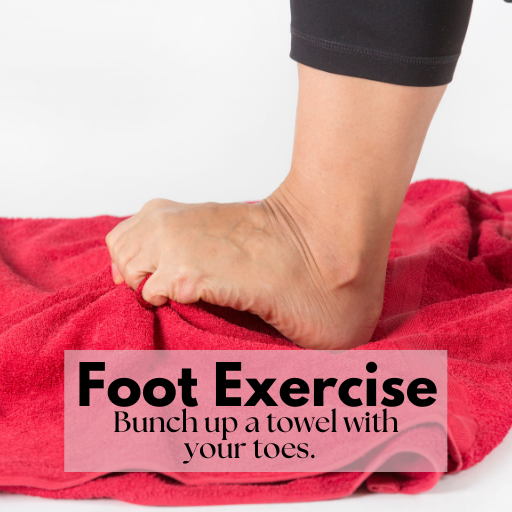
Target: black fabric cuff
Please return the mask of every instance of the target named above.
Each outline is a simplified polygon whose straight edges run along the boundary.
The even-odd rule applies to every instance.
[[[434,57],[426,57],[403,55],[330,41],[302,33],[292,27],[291,32],[292,36],[290,57],[297,62],[313,68],[336,74],[345,75],[400,85],[423,87],[444,85],[452,81],[455,70],[460,53],[446,56]]]

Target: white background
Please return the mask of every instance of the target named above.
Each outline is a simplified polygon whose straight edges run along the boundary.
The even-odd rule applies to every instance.
[[[134,213],[152,197],[165,197],[184,202],[253,200],[267,196],[287,174],[291,156],[297,87],[296,66],[289,58],[289,8],[287,0],[196,0],[192,2],[165,0],[0,0],[0,217],[77,217],[103,214],[124,215]],[[512,6],[500,0],[475,0],[472,18],[458,68],[431,126],[414,180],[432,177],[455,179],[487,192],[512,188]],[[338,501],[305,504],[229,507],[229,510],[324,511],[394,510],[435,511],[503,509],[512,504],[512,435],[481,464],[461,474],[444,478],[433,490],[418,496],[360,494]],[[60,502],[0,494],[1,510],[145,510],[113,501]]]

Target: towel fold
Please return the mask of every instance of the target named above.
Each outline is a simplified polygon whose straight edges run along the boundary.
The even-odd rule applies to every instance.
[[[363,482],[370,491],[416,493],[432,488],[442,473],[330,473],[282,480],[284,475],[176,473],[65,473],[63,452],[64,350],[195,350],[200,349],[223,350],[299,349],[256,316],[203,303],[184,305],[172,302],[159,308],[152,307],[126,285],[114,286],[110,274],[110,258],[103,239],[121,218],[104,216],[85,219],[0,219],[0,491],[57,498],[112,498],[147,505],[191,505],[304,501],[328,499],[349,495]],[[501,442],[512,425],[512,191],[490,194],[473,191],[460,182],[429,180],[415,183],[409,189],[394,232],[387,272],[384,311],[370,343],[354,350],[448,350],[448,467],[451,474],[476,464]]]

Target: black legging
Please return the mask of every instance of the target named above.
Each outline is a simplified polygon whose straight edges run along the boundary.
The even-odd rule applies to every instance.
[[[414,86],[435,86],[449,83],[452,79],[466,33],[472,8],[472,0],[291,0],[292,29],[291,58],[305,65],[332,73],[352,76],[396,84]]]

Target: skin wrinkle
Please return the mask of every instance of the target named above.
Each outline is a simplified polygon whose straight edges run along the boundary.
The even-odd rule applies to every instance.
[[[276,199],[273,207],[270,203],[270,200],[265,202],[269,208],[275,212],[278,211],[282,220],[284,220],[290,232],[287,238],[299,251],[304,259],[305,267],[306,270],[312,277],[315,273],[311,270],[316,267],[317,272],[320,276],[319,268],[316,264],[306,240],[292,217],[282,203]],[[278,215],[276,213],[273,217],[277,219]]]

